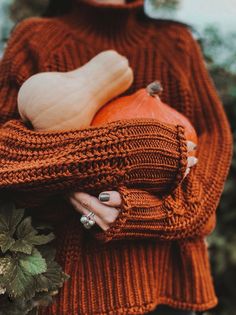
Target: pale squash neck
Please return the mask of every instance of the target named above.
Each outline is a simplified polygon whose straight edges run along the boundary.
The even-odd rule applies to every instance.
[[[147,21],[147,17],[144,12],[144,0],[134,0],[124,4],[108,4],[92,2],[85,0],[80,0],[69,14],[63,18],[74,28],[74,30],[80,38],[83,37],[84,41],[100,46],[100,43],[105,40],[108,46],[116,46],[115,43],[119,42],[124,44],[134,42],[142,41],[145,33]]]

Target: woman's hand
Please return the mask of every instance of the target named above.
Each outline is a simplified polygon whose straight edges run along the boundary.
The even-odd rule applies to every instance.
[[[115,191],[105,191],[99,194],[99,199],[93,196],[83,192],[76,192],[69,198],[76,211],[83,215],[87,215],[91,210],[95,214],[94,219],[97,224],[105,231],[109,228],[111,224],[115,221],[118,215],[120,210],[115,207],[121,206],[122,202],[121,196],[119,192]]]

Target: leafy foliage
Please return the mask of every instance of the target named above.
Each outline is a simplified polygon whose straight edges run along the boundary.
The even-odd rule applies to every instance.
[[[52,296],[56,294],[58,290],[68,278],[63,272],[60,266],[54,261],[56,252],[48,243],[54,239],[54,234],[51,232],[47,234],[39,234],[39,230],[44,231],[43,226],[38,229],[32,227],[31,217],[24,217],[24,209],[16,209],[12,202],[1,204],[0,209],[0,278],[0,315],[26,314],[32,310],[37,306],[42,304],[47,306],[52,300]]]
[[[46,8],[49,2],[49,0],[15,0],[12,5],[11,8],[11,14],[12,18],[16,21],[19,21],[27,17],[28,17],[41,14]]]

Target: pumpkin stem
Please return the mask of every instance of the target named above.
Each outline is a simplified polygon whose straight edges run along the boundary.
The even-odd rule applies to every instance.
[[[160,96],[163,90],[163,88],[160,82],[160,81],[157,80],[149,84],[146,88],[147,91],[149,95],[154,97],[155,96],[157,95]]]

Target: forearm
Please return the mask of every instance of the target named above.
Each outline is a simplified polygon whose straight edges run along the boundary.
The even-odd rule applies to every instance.
[[[20,194],[30,193],[32,195],[38,196],[42,199],[55,193],[64,193],[81,190],[89,192],[104,189],[114,189],[123,184],[132,187],[141,184],[145,185],[147,189],[154,189],[160,191],[173,188],[182,179],[186,163],[186,148],[181,138],[183,131],[180,127],[167,127],[154,120],[131,120],[110,123],[99,128],[93,127],[81,130],[73,130],[62,132],[37,132],[29,129],[20,120],[11,120],[4,124],[0,130],[0,160],[1,164],[0,173],[0,187],[1,193],[8,192]],[[169,143],[169,150],[162,150],[162,143]]]

